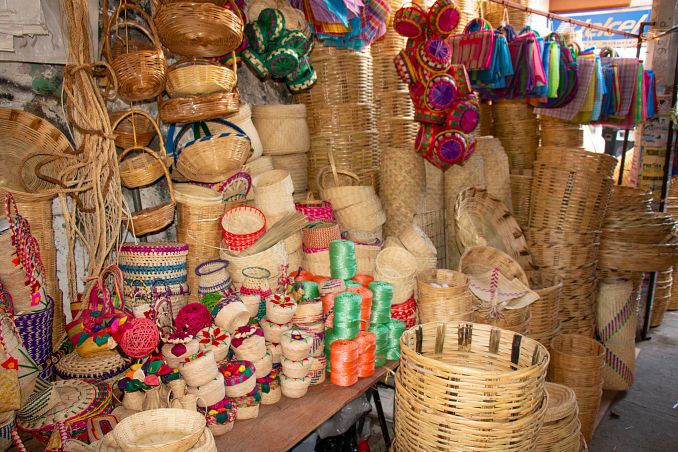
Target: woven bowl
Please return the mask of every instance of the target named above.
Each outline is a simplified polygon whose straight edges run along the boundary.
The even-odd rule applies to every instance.
[[[125,452],[144,451],[155,451],[160,450],[168,452],[182,452],[189,449],[198,442],[206,426],[205,416],[195,411],[178,409],[163,408],[141,412],[124,419],[117,425],[112,434],[120,448]]]

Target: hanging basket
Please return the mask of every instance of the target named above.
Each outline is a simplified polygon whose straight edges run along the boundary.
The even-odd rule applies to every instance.
[[[209,3],[175,2],[162,5],[158,10],[155,16],[155,21],[160,39],[165,47],[178,54],[199,57],[218,57],[231,52],[240,46],[243,39],[244,21],[239,7],[232,0],[228,2],[235,11]]]
[[[167,64],[165,58],[156,28],[149,16],[138,6],[128,3],[121,3],[111,18],[106,28],[104,40],[104,50],[118,81],[118,93],[121,97],[130,102],[139,101],[153,98],[160,94],[165,88]],[[152,42],[150,48],[130,48],[128,33],[130,28],[139,31]],[[127,19],[128,12],[136,12],[143,20],[147,24],[147,28],[134,21]],[[113,31],[115,39],[122,42],[111,43]],[[112,44],[116,47],[115,56],[112,51]],[[123,12],[124,19],[119,21]]]
[[[230,92],[235,88],[237,81],[237,73],[236,58],[231,58],[233,62],[233,68],[228,68],[206,59],[194,58],[192,59],[181,59],[169,67],[168,70],[166,90],[171,98],[180,97],[185,97],[206,95],[216,93],[221,93]]]
[[[146,151],[151,151],[144,144],[134,143],[123,152],[142,151],[119,161],[119,168],[121,183],[127,188],[132,189],[151,184],[156,181],[164,175],[164,163],[154,158]],[[164,160],[164,151],[165,147],[161,132],[155,120],[147,113],[141,110],[134,109],[125,112],[113,123],[112,127],[114,131],[124,121],[130,124],[135,124],[139,121],[134,117],[137,115],[141,116],[151,126],[152,130],[158,137],[159,141],[160,157]],[[133,130],[133,135],[132,139],[137,140]]]
[[[147,153],[162,165],[169,192],[170,201],[166,203],[151,207],[132,213],[128,216],[124,213],[123,222],[128,221],[127,228],[136,236],[141,236],[164,229],[166,227],[174,221],[175,203],[174,191],[169,172],[158,154],[147,148],[142,148],[141,151]],[[120,154],[119,161],[122,161],[133,149],[129,149]]]
[[[156,133],[154,125],[150,122],[146,116],[136,114],[128,117],[127,113],[135,110],[127,110],[125,111],[113,111],[109,112],[109,118],[112,125],[114,125],[113,130],[115,134],[114,140],[117,147],[124,149],[134,146],[148,146],[151,142]]]
[[[240,94],[236,87],[232,92],[224,93],[215,93],[207,95],[188,97],[179,97],[168,99],[158,98],[158,107],[160,119],[165,123],[188,123],[203,120],[202,121],[224,117],[238,112],[240,104]]]

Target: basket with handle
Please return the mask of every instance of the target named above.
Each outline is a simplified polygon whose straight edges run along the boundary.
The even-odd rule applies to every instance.
[[[171,97],[187,97],[204,95],[218,93],[230,92],[235,88],[237,80],[236,70],[236,58],[230,58],[233,62],[233,69],[226,67],[207,59],[197,58],[190,59],[180,59],[168,68],[166,90]]]
[[[151,142],[156,133],[154,126],[145,116],[136,114],[131,116],[127,116],[130,110],[124,111],[110,111],[109,116],[111,124],[119,124],[114,128],[115,136],[114,140],[117,147],[124,149],[137,145],[142,146],[148,146]],[[124,115],[126,117],[121,119]]]
[[[139,6],[123,1],[118,7],[107,25],[104,36],[104,49],[106,57],[114,71],[118,82],[118,94],[128,101],[138,101],[152,98],[160,94],[165,87],[167,66],[165,58],[155,25],[149,16]],[[152,44],[151,48],[130,49],[128,45],[129,37],[129,29],[137,30],[150,40]],[[123,51],[113,56],[111,45],[111,33],[115,33],[115,39],[122,41],[117,47]],[[128,12],[134,12],[143,19],[148,28],[128,18]]]
[[[239,7],[233,1],[229,0],[232,10],[210,3],[174,2],[161,5],[155,16],[159,37],[165,47],[178,54],[183,55],[201,57],[217,57],[231,52],[240,46],[243,39],[244,24],[243,15]]]
[[[216,134],[211,133],[205,122],[184,125],[178,131],[174,125],[170,126],[168,134],[168,150],[174,157],[176,166],[183,176],[191,180],[206,183],[214,183],[222,181],[238,171],[250,155],[251,146],[249,138],[238,126],[223,119],[215,119],[214,122],[228,126],[233,130]],[[193,129],[195,139],[179,146],[180,139],[189,128]],[[200,138],[200,128],[206,135]]]
[[[147,152],[141,152],[120,160],[119,168],[121,183],[127,188],[136,188],[150,184],[156,181],[164,175],[164,163],[154,158]],[[141,110],[134,109],[124,112],[113,124],[113,131],[124,121],[128,120],[135,128],[136,120],[135,116],[138,115],[142,117],[150,124],[153,131],[158,137],[159,141],[160,157],[164,159],[164,143],[160,129],[154,119],[147,113]],[[151,150],[145,145],[137,143],[135,130],[133,128],[133,144],[125,149],[125,152],[147,150]]]
[[[240,101],[240,95],[237,86],[233,91],[224,93],[219,92],[205,95],[189,97],[178,97],[167,99],[163,99],[160,95],[157,99],[160,119],[165,123],[188,123],[201,120],[209,120],[224,117],[239,111]]]
[[[170,199],[168,202],[134,212],[129,214],[124,213],[123,220],[128,222],[127,227],[135,236],[140,236],[155,232],[163,229],[173,222],[176,203],[175,199],[173,186],[170,177],[169,172],[165,166],[163,161],[159,155],[153,151],[147,148],[142,148],[141,151],[147,153],[162,165],[165,178],[167,182]],[[122,161],[133,149],[129,149],[120,154],[119,161]]]

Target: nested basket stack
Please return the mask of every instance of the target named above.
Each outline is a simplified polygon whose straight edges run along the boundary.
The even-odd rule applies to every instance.
[[[523,171],[532,169],[539,144],[539,122],[533,112],[533,108],[522,101],[504,100],[502,101],[494,101],[492,105],[494,134],[501,142],[508,156],[511,174],[522,174]],[[491,23],[496,26],[500,24]]]
[[[540,126],[541,146],[568,147],[579,147],[583,146],[583,131],[580,125],[567,122],[547,116],[541,116],[539,120]]]
[[[650,324],[651,327],[661,326],[671,298],[671,294],[673,279],[673,269],[672,267],[666,270],[657,273],[656,283],[653,300]]]
[[[177,239],[189,246],[186,258],[187,272],[187,280],[190,292],[189,302],[199,302],[198,285],[198,276],[195,272],[196,267],[205,261],[219,258],[220,239],[220,221],[225,209],[225,205],[220,194],[201,186],[189,184],[175,184],[175,194],[177,205],[177,224],[176,229]]]
[[[529,215],[531,195],[531,191],[532,179],[531,170],[527,170],[520,174],[510,174],[512,209],[513,216],[523,230],[527,229],[529,220]]]
[[[417,278],[417,301],[420,323],[437,322],[445,322],[457,320],[473,321],[473,297],[468,285],[468,277],[462,273],[451,270],[441,269],[436,269],[418,273]]]
[[[252,113],[252,119],[262,143],[263,155],[271,157],[274,168],[289,171],[294,187],[294,195],[303,196],[308,190],[308,180],[307,153],[310,148],[310,142],[305,105],[294,105],[270,104],[268,105],[254,105]]]
[[[400,366],[396,374],[395,417],[394,423],[395,437],[394,447],[397,451],[420,450],[534,450],[547,408],[547,399],[544,387],[549,358],[546,347],[533,340],[515,333],[486,325],[461,322],[431,322],[408,330],[401,337],[401,355]]]
[[[31,226],[31,233],[38,241],[42,263],[45,269],[44,279],[47,293],[54,301],[56,307],[53,319],[53,345],[60,344],[65,334],[65,319],[63,311],[61,292],[58,287],[56,264],[57,260],[53,226],[52,203],[56,193],[48,191],[55,189],[55,185],[39,177],[36,173],[37,166],[44,163],[41,170],[43,174],[59,175],[63,165],[58,160],[51,163],[40,158],[27,158],[34,153],[47,152],[51,154],[72,154],[73,150],[66,137],[49,122],[22,110],[0,108],[0,148],[4,149],[0,156],[0,162],[3,168],[3,175],[0,184],[0,197],[4,198],[6,193],[12,193],[17,204],[18,210]],[[4,216],[3,208],[0,216]]]
[[[417,262],[415,257],[405,249],[397,246],[381,249],[376,258],[375,263],[374,280],[391,283],[393,287],[393,293],[391,307],[391,317],[404,322],[409,327],[413,326],[416,322],[417,318],[417,306],[414,297],[414,293],[416,285]]]
[[[417,264],[417,273],[423,272],[437,268],[438,258],[436,246],[428,235],[424,232],[422,228],[415,224],[406,228],[399,234],[398,238],[403,247],[411,253],[416,258]]]
[[[566,386],[560,384],[547,382],[545,388],[548,398],[548,404],[542,427],[539,434],[535,450],[541,452],[581,452],[585,451],[585,442],[581,436],[576,395],[574,391]]]
[[[308,159],[308,174],[310,190],[316,193],[320,190],[316,184],[318,171],[330,164],[328,152],[332,152],[337,168],[351,171],[359,176],[362,184],[372,184],[378,176],[379,155],[378,150],[378,136],[374,112],[372,89],[372,60],[369,50],[358,52],[330,47],[317,43],[311,53],[311,62],[318,78],[314,86],[309,90],[295,96],[295,102],[306,105],[311,144]]]
[[[507,21],[507,23],[513,26],[518,33],[528,22],[529,13],[528,13],[517,8],[508,8],[498,3],[489,2],[483,5],[484,13],[484,18],[490,22],[495,27],[501,26],[503,21]],[[529,0],[518,0],[515,3],[525,7],[530,6]]]
[[[385,231],[386,236],[392,235],[396,236],[413,223],[415,215],[421,212],[426,200],[426,173],[424,160],[410,148],[391,147],[393,148],[384,148],[382,153],[380,195],[386,216]]]
[[[603,346],[595,340],[581,335],[571,334],[564,334],[556,337],[551,344],[550,354],[551,358],[548,373],[549,381],[565,385],[572,389],[576,395],[579,410],[578,415],[581,426],[581,431],[586,441],[590,441],[602,394],[603,376],[603,367],[605,350]]]
[[[527,273],[529,281],[530,288],[539,295],[539,299],[530,305],[530,314],[529,331],[528,336],[542,343],[545,347],[549,348],[553,338],[559,334],[560,328],[559,312],[560,300],[562,292],[562,280],[557,274],[543,270],[537,270]]]
[[[538,152],[533,175],[529,227],[526,233],[534,264],[538,267],[558,274],[564,283],[560,307],[561,332],[569,334],[581,334],[592,338],[595,331],[595,302],[597,290],[596,269],[600,232],[613,185],[612,175],[617,160],[612,156],[570,148],[541,147]]]
[[[482,158],[484,167],[485,187],[489,194],[503,202],[510,211],[512,207],[512,203],[509,160],[506,152],[501,142],[498,138],[486,136],[479,136],[476,140],[476,148],[474,152]]]
[[[601,279],[597,303],[597,336],[605,348],[605,366],[603,372],[603,389],[625,391],[633,384],[635,369],[635,342],[639,294],[638,285],[629,279],[613,278]]]

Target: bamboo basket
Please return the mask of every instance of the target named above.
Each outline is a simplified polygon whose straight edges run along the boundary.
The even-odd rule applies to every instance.
[[[418,294],[417,305],[419,312],[419,318],[422,323],[437,321],[463,320],[459,317],[467,316],[473,309],[473,298],[468,286],[468,278],[464,274],[451,270],[438,269],[424,272],[417,275],[417,282]]]
[[[530,284],[530,288],[539,295],[539,299],[530,305],[530,311],[529,332],[528,336],[538,341],[548,348],[553,338],[558,334],[560,326],[559,319],[559,314],[560,302],[563,286],[562,279],[556,274],[548,271],[538,270],[539,271],[528,272],[528,276]]]
[[[524,230],[526,229],[529,221],[529,217],[532,179],[531,175],[523,175],[511,174],[510,177],[511,189],[512,211],[513,216],[520,227]]]
[[[310,149],[309,127],[306,118],[306,105],[300,105],[267,104],[268,105],[254,105],[252,111],[252,120],[258,132],[266,155],[274,155],[304,153]]]
[[[252,153],[246,162],[249,164],[262,157],[263,153],[263,146],[259,137],[259,135],[252,121],[251,114],[251,108],[250,104],[242,103],[238,112],[231,115],[227,119],[241,128],[250,139],[252,149]],[[216,126],[214,132],[215,133],[219,134],[227,130],[223,130],[220,126]],[[256,175],[253,171],[249,171],[252,177]]]
[[[425,203],[426,191],[426,172],[424,160],[410,149],[403,147],[396,147],[392,148],[384,148],[382,159],[380,181],[380,197],[386,217],[385,230],[386,235],[398,235],[413,223],[415,215],[419,213]]]
[[[274,169],[280,169],[288,171],[291,177],[295,193],[299,193],[306,192],[308,188],[308,161],[306,153],[293,153],[295,154],[277,155],[271,156]]]
[[[566,122],[558,119],[545,116],[540,116],[541,142],[542,146],[567,147],[579,147],[583,146],[583,131],[580,125]]]
[[[237,81],[235,59],[233,59],[234,68],[232,69],[220,65],[210,60],[194,58],[195,59],[180,59],[169,67],[167,71],[167,81],[166,90],[170,97],[186,97],[206,95],[216,93],[221,93],[230,92],[235,88]]]
[[[396,375],[395,430],[396,450],[438,449],[442,450],[471,449],[494,450],[531,450],[536,443],[547,406],[544,383],[549,358],[546,349],[539,343],[511,332],[484,325],[461,322],[435,323],[422,324],[405,332],[401,338],[401,362]]]
[[[205,416],[195,411],[180,409],[160,408],[162,409],[149,410],[134,414],[122,420],[116,427],[112,435],[117,446],[123,450],[150,451],[159,449],[170,452],[178,452],[184,450],[188,450],[197,443],[205,430],[206,424]]]
[[[508,157],[511,174],[518,174],[533,167],[539,142],[539,124],[531,106],[521,101],[494,101],[491,106],[493,119],[493,135],[499,139]]]
[[[232,92],[224,93],[214,93],[200,96],[188,97],[179,97],[167,99],[158,98],[158,107],[160,119],[165,123],[190,123],[202,120],[203,121],[225,117],[238,112],[240,107],[240,95],[236,87]]]
[[[113,128],[115,135],[115,143],[117,147],[124,149],[137,145],[148,147],[156,133],[155,128],[146,116],[140,115],[127,116],[121,120],[119,119],[129,111],[116,111],[114,112],[109,112],[110,121],[112,125],[118,123],[117,127]]]
[[[484,174],[486,182],[484,187],[490,195],[500,201],[511,211],[512,204],[509,160],[501,143],[497,138],[489,137],[477,137],[476,142],[476,147],[474,153],[481,157],[483,161]]]
[[[554,451],[571,452],[581,452],[580,443],[580,424],[577,416],[578,412],[576,396],[575,392],[566,386],[554,383],[546,383],[545,388],[548,395],[548,406],[542,428],[539,433],[536,450],[542,452]]]
[[[270,276],[268,279],[269,286],[273,288],[277,287],[278,281],[283,271],[283,267],[288,264],[288,254],[282,241],[266,250],[249,256],[242,257],[233,254],[226,249],[222,248],[220,252],[220,257],[230,262],[229,268],[235,287],[239,288],[245,279],[242,270],[248,267],[260,267],[264,268],[270,272]]]
[[[667,306],[667,310],[670,311],[678,310],[678,289],[674,290],[672,285],[671,295]],[[673,270],[672,280],[678,280],[678,265],[674,265]]]

